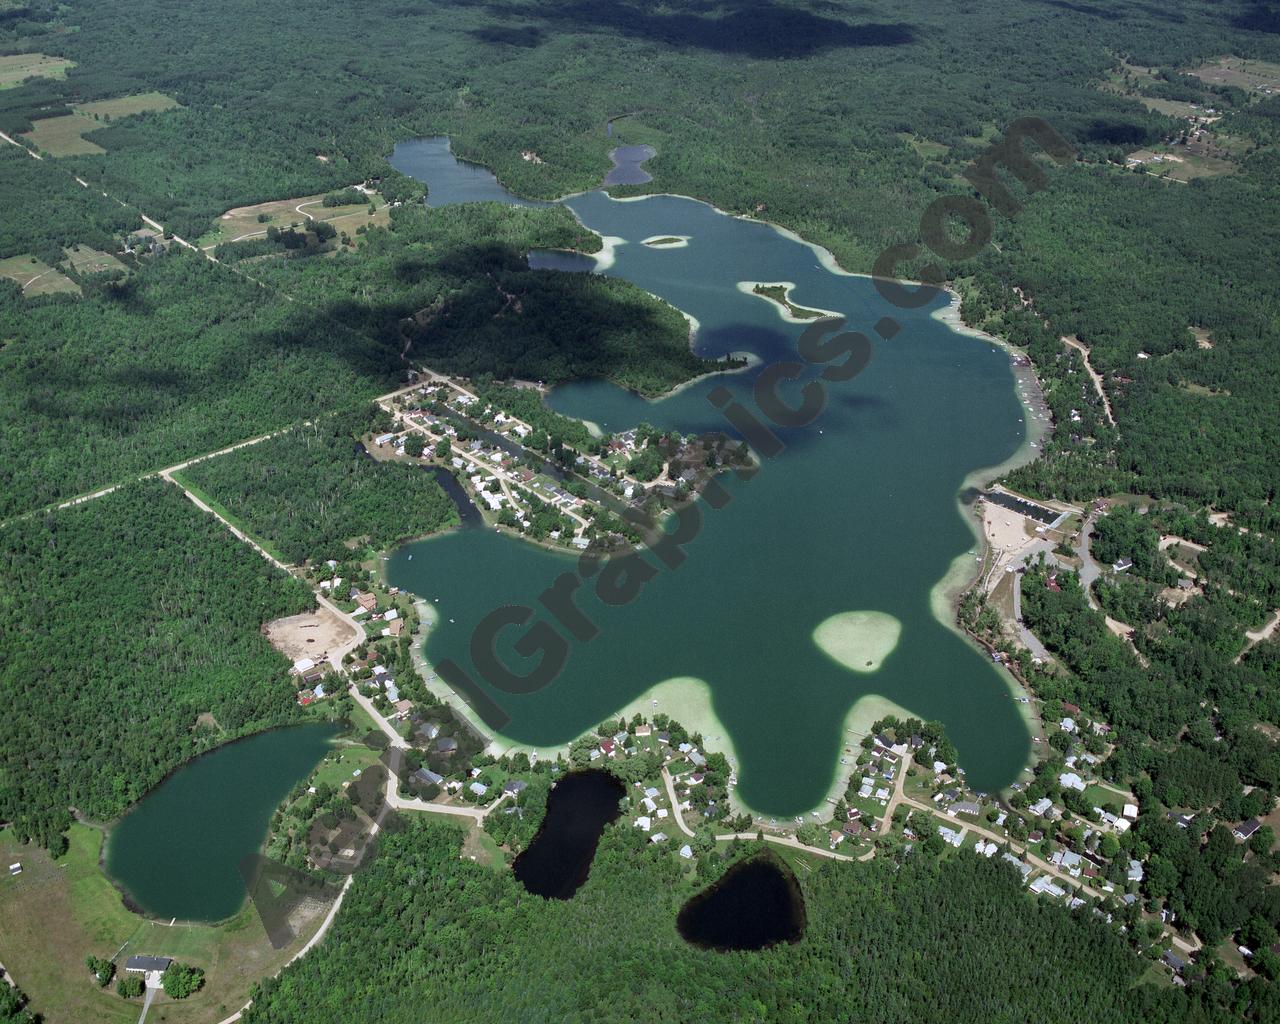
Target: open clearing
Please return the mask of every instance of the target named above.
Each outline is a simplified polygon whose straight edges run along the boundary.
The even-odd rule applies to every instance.
[[[1248,91],[1269,95],[1280,91],[1280,64],[1231,56],[1226,56],[1215,59],[1188,73],[1211,85],[1235,86]]]
[[[73,248],[65,249],[68,264],[79,273],[84,274],[98,273],[113,270],[126,270],[125,266],[113,255],[96,250],[82,244],[78,244]]]
[[[389,222],[389,206],[381,196],[373,191],[366,202],[332,207],[323,206],[323,194],[271,201],[229,210],[220,216],[211,229],[197,242],[201,248],[208,249],[225,242],[246,240],[264,236],[269,226],[283,229],[295,225],[302,229],[309,219],[331,222],[337,230],[357,239],[356,230],[362,226],[386,226]],[[369,213],[369,202],[376,207],[374,214]]]
[[[29,297],[60,292],[80,294],[80,287],[59,271],[28,255],[19,255],[0,260],[0,276],[15,281],[22,288],[24,296]]]
[[[171,97],[159,92],[146,93],[73,105],[73,109],[95,120],[105,120],[131,116],[146,112],[162,112],[180,107],[179,103]]]
[[[131,116],[145,112],[161,112],[181,106],[175,100],[161,93],[154,92],[75,105],[75,113],[34,121],[32,130],[21,135],[41,151],[53,157],[101,154],[107,152],[104,148],[84,138],[85,134],[103,127],[114,118]]]
[[[134,954],[167,955],[206,969],[205,987],[188,999],[177,1003],[160,995],[149,1017],[175,1024],[215,1024],[242,1006],[253,983],[276,972],[304,943],[305,937],[295,938],[284,950],[273,950],[251,904],[220,926],[175,924],[151,921],[130,912],[98,866],[103,837],[98,830],[76,822],[69,831],[70,852],[54,862],[43,849],[18,845],[11,830],[0,831],[0,860],[22,863],[22,874],[0,880],[0,960],[49,1024],[133,1024],[138,1018],[141,1001],[125,1001],[115,994],[114,983],[105,990],[97,988],[83,965],[87,955],[110,957],[118,952],[117,963]],[[315,912],[301,934],[310,935],[323,916]]]
[[[336,651],[353,639],[354,632],[349,625],[326,609],[320,608],[316,611],[274,620],[262,627],[269,642],[293,662],[306,657],[320,663],[331,651]]]
[[[64,58],[51,56],[40,53],[25,53],[0,56],[0,90],[18,87],[28,78],[39,77],[54,79],[64,79],[68,69],[75,66],[74,62]]]
[[[84,133],[103,126],[97,122],[78,113],[33,121],[33,130],[19,136],[30,142],[40,151],[54,157],[103,154],[106,150],[84,138]]]

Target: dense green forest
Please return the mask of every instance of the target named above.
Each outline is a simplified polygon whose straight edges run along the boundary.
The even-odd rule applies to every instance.
[[[626,282],[608,278],[529,270],[523,252],[538,245],[600,245],[563,209],[529,211],[488,204],[477,208],[397,209],[395,232],[375,228],[359,251],[318,258],[254,262],[250,278],[176,248],[145,260],[124,280],[91,285],[82,299],[64,296],[24,300],[15,288],[0,288],[0,516],[21,512],[201,454],[387,390],[402,382],[410,359],[428,361],[441,370],[560,379],[599,374],[643,391],[663,390],[702,371],[704,364],[689,352],[687,324],[679,313]]]
[[[357,438],[392,428],[391,416],[371,403],[338,411],[276,438],[187,468],[180,476],[244,523],[253,536],[271,543],[289,563],[344,558],[350,554],[345,542],[358,539],[381,551],[400,539],[432,533],[458,521],[451,500],[428,473],[414,466],[376,461],[357,449]]]
[[[827,864],[803,878],[808,924],[803,940],[754,953],[715,953],[688,946],[674,930],[680,904],[725,869],[717,855],[701,857],[693,877],[686,875],[681,861],[624,823],[606,830],[586,885],[568,902],[530,897],[508,871],[494,871],[458,857],[459,832],[448,826],[414,822],[404,832],[386,837],[375,863],[358,878],[324,943],[278,978],[260,985],[246,1024],[321,1024],[349,1020],[352,1005],[383,1022],[534,1020],[615,1022],[770,1021],[954,1022],[992,1020],[1169,1022],[1272,1019],[1279,1010],[1271,993],[1255,983],[1235,992],[1213,977],[1187,991],[1138,983],[1146,963],[1128,952],[1116,931],[1088,912],[1075,916],[1057,903],[1028,899],[1008,865],[961,854],[940,862],[918,852],[899,864],[886,856],[861,865]]]
[[[11,821],[19,834],[59,849],[71,806],[97,821],[113,818],[155,785],[176,765],[226,739],[285,722],[296,714],[295,689],[286,673],[288,664],[258,632],[263,622],[312,607],[312,594],[233,538],[221,523],[195,508],[175,487],[151,481],[130,485],[81,507],[0,527],[0,609],[0,689],[7,709],[0,723],[0,820]],[[196,722],[201,715],[212,715],[216,725]]]
[[[703,197],[728,210],[759,213],[829,247],[849,269],[866,270],[884,246],[916,237],[921,214],[936,195],[971,191],[961,174],[988,141],[1017,116],[1042,115],[1075,145],[1083,163],[1061,169],[1015,220],[996,218],[996,246],[944,271],[969,282],[971,319],[1026,337],[1022,296],[1033,299],[1037,361],[1052,379],[1064,333],[1083,339],[1114,392],[1118,428],[1062,432],[1042,461],[1015,477],[1019,485],[1064,496],[1126,488],[1232,505],[1275,493],[1276,372],[1263,358],[1276,344],[1277,285],[1268,260],[1280,182],[1275,99],[1247,106],[1242,89],[1210,89],[1180,71],[1225,52],[1275,60],[1280,51],[1274,11],[1251,0],[1186,0],[1168,8],[1133,0],[1106,6],[1015,0],[957,10],[952,3],[813,5],[796,0],[674,5],[655,10],[634,0],[596,7],[569,0],[413,5],[375,0],[340,39],[315,32],[316,24],[347,17],[328,0],[298,8],[231,3],[178,9],[136,0],[124,5],[33,5],[0,27],[10,46],[64,55],[79,62],[64,81],[38,80],[0,94],[0,129],[13,133],[80,100],[158,89],[177,98],[184,109],[120,120],[91,133],[107,153],[57,161],[193,238],[230,205],[337,190],[385,169],[384,157],[400,137],[446,131],[460,155],[485,163],[522,194],[549,197],[599,184],[616,140],[652,143],[654,183],[621,191],[669,190]],[[1123,153],[1178,132],[1182,123],[1098,86],[1121,59],[1160,71],[1145,94],[1215,102],[1230,109],[1220,129],[1259,146],[1229,174],[1180,185],[1122,169]],[[560,373],[596,372],[599,365],[552,358]],[[1196,348],[1192,326],[1213,332],[1213,349]],[[508,355],[499,372],[539,362],[537,353],[517,363]],[[468,293],[476,309],[490,309],[496,298]],[[1080,405],[1079,377],[1062,401]],[[445,343],[444,354],[462,360],[464,346]]]
[[[0,298],[0,409],[0,516],[21,512],[226,446],[362,396],[390,389],[401,376],[395,348],[379,346],[298,303],[292,303],[194,255],[173,249],[120,282],[91,290],[81,299],[65,296],[25,300],[12,292]]]
[[[485,203],[433,209],[402,207],[392,211],[393,231],[371,228],[357,251],[341,250],[331,259],[291,259],[254,263],[254,275],[367,336],[395,340],[408,359],[424,362],[438,371],[545,380],[552,384],[585,377],[604,377],[645,394],[660,393],[706,370],[708,365],[690,352],[688,323],[677,310],[618,278],[530,269],[525,254],[531,248],[599,249],[599,237],[583,229],[566,208],[528,209]]]

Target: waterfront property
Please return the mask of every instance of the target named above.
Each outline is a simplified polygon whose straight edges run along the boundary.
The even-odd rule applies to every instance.
[[[129,902],[145,913],[168,920],[217,921],[234,914],[244,902],[247,887],[240,866],[261,848],[272,813],[296,783],[307,776],[320,760],[336,730],[329,724],[311,724],[268,732],[221,747],[179,769],[143,799],[114,827],[109,838],[105,863],[109,876],[123,889]]]
[[[600,578],[580,577],[572,601],[594,628],[581,641],[537,599],[560,575],[576,573],[577,561],[485,531],[467,531],[408,545],[392,555],[387,570],[392,584],[440,600],[425,654],[432,663],[454,659],[509,720],[499,726],[504,737],[541,748],[565,743],[664,680],[680,678],[710,689],[714,720],[700,724],[710,744],[738,758],[738,798],[756,812],[793,815],[817,805],[832,791],[849,713],[861,700],[882,701],[945,725],[972,788],[992,792],[1010,784],[1029,758],[1029,735],[1000,671],[935,614],[931,591],[976,540],[955,501],[970,474],[1013,456],[1027,436],[1008,355],[987,342],[955,333],[929,314],[944,298],[917,311],[894,310],[881,300],[870,280],[832,272],[814,249],[764,224],[731,218],[698,201],[666,196],[621,202],[596,191],[565,201],[585,225],[616,241],[608,270],[675,304],[699,323],[694,349],[703,357],[751,354],[750,368],[699,380],[654,403],[599,381],[559,387],[548,399],[552,407],[618,434],[641,422],[690,434],[734,430],[711,398],[724,392],[750,410],[762,366],[796,359],[801,325],[780,322],[774,308],[736,286],[743,280],[789,281],[797,304],[838,311],[869,334],[890,313],[903,325],[891,341],[876,339],[866,372],[846,383],[828,383],[826,406],[810,427],[775,430],[786,450],[764,462],[751,481],[724,480],[733,500],[718,510],[700,502],[701,525],[674,569],[650,554],[628,600],[601,598]],[[567,638],[565,667],[550,684],[529,692],[509,693],[485,682],[470,658],[472,631],[487,615],[506,604],[534,608],[537,622]],[[818,625],[855,610],[860,616],[835,622],[898,623],[894,644],[846,639],[849,650],[868,649],[855,672],[823,652],[813,638]],[[523,659],[513,648],[526,629],[507,627],[498,638],[497,653],[517,676],[531,670],[542,651]],[[639,244],[644,238],[689,236],[686,247],[662,250]],[[798,400],[799,383],[779,389],[788,402]]]

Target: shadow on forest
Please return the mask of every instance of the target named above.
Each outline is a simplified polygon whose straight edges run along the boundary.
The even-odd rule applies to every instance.
[[[677,48],[689,47],[762,59],[805,57],[845,48],[907,45],[917,40],[916,28],[904,23],[872,23],[856,25],[763,0],[733,0],[723,3],[689,3],[681,13],[660,13],[645,3],[602,3],[595,0],[562,0],[529,6],[504,0],[454,0],[462,6],[478,6],[504,20],[538,20],[557,27],[604,30]],[[530,30],[488,26],[471,34],[478,39],[493,33],[493,42],[511,43],[507,35],[522,35]]]
[[[344,361],[355,374],[385,382],[402,381],[407,364],[401,355],[407,345],[410,359],[447,372],[542,379],[552,382],[588,377],[634,380],[652,362],[654,380],[668,382],[673,373],[691,376],[706,368],[689,350],[677,353],[654,342],[670,335],[671,326],[647,298],[608,278],[529,269],[523,255],[506,245],[480,242],[428,257],[416,253],[396,259],[388,267],[384,286],[371,291],[378,298],[365,301],[347,296],[299,313],[284,330],[257,337],[257,344],[282,350],[311,349]]]
[[[1272,34],[1280,34],[1280,7],[1270,3],[1254,2],[1247,11],[1239,15],[1232,20],[1233,27],[1249,31],[1262,32]]]

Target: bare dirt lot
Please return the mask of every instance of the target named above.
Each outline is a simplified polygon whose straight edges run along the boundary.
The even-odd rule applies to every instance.
[[[355,632],[349,625],[322,607],[315,612],[281,618],[266,624],[262,629],[270,643],[294,662],[302,658],[310,658],[318,662],[354,638]]]

